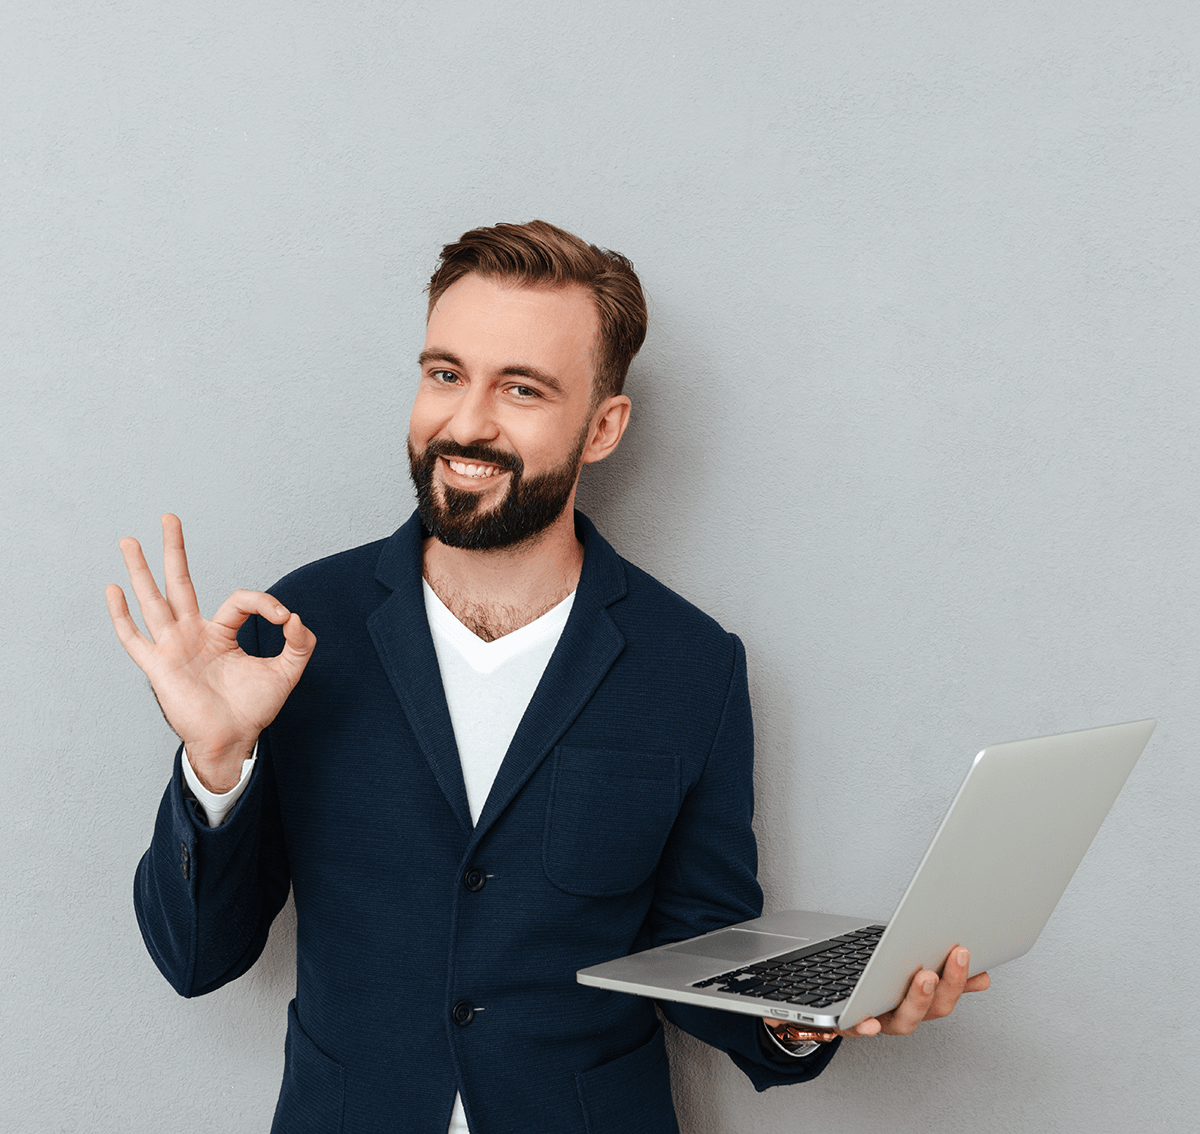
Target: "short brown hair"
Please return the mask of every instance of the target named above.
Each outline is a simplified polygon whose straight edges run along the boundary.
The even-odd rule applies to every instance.
[[[645,299],[632,263],[623,255],[591,245],[563,229],[538,219],[522,224],[505,223],[473,229],[442,249],[439,266],[429,281],[429,314],[448,287],[472,272],[488,278],[510,279],[521,285],[557,288],[576,283],[589,290],[600,318],[592,396],[593,406],[622,391],[629,366],[644,341],[648,319]]]

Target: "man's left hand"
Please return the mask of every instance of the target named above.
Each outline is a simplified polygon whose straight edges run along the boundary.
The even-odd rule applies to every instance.
[[[894,1009],[877,1017],[869,1017],[850,1029],[829,1031],[828,1037],[862,1038],[880,1034],[899,1035],[912,1034],[923,1021],[941,1018],[951,1014],[963,993],[981,991],[990,987],[990,976],[985,972],[968,978],[970,960],[968,949],[956,946],[945,959],[941,976],[931,970],[922,969],[913,976],[903,1001]],[[782,1025],[783,1021],[767,1020],[767,1025]]]
[[[969,978],[969,951],[964,947],[955,947],[945,959],[941,976],[928,969],[919,970],[912,979],[904,999],[895,1009],[878,1017],[867,1018],[851,1029],[837,1031],[844,1038],[861,1038],[879,1034],[902,1035],[912,1034],[923,1021],[946,1017],[952,1013],[962,993],[981,991],[990,987],[990,976],[985,972]]]

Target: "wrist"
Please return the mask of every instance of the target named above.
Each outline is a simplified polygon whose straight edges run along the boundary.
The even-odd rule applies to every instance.
[[[215,747],[192,741],[185,741],[184,746],[188,762],[199,783],[208,791],[216,795],[222,795],[233,789],[240,781],[244,763],[251,757],[258,739],[253,739]]]
[[[202,784],[191,765],[185,745],[181,761],[184,793],[185,797],[193,801],[210,828],[220,827],[231,814],[248,787],[256,760],[257,749],[252,752],[251,757],[243,762],[238,783],[230,790],[219,794],[211,791]]]
[[[837,1038],[836,1033],[820,1029],[804,1029],[796,1025],[783,1022],[770,1022],[763,1020],[764,1028],[777,1048],[796,1058],[802,1058],[812,1054],[825,1044]]]

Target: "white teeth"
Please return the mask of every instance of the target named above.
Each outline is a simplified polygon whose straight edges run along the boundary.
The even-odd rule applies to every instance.
[[[494,466],[485,466],[470,464],[452,460],[448,460],[449,467],[458,474],[474,478],[485,478],[495,475],[499,470]]]

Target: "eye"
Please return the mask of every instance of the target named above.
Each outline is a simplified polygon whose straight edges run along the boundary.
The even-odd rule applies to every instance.
[[[542,397],[540,392],[528,386],[517,385],[509,387],[510,392],[522,400],[531,400]]]
[[[442,384],[451,384],[458,381],[458,376],[453,371],[442,369],[434,369],[429,372],[432,379],[436,382]]]

